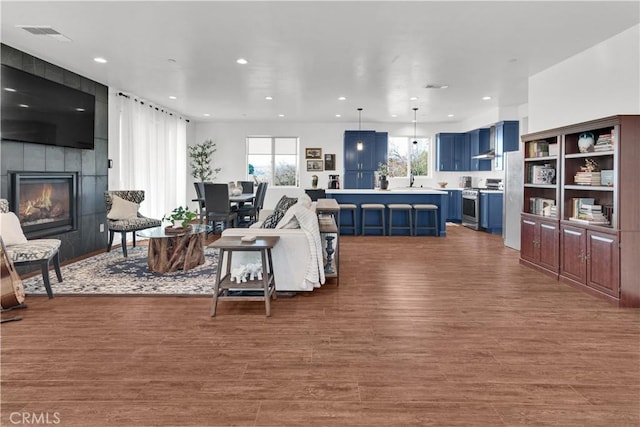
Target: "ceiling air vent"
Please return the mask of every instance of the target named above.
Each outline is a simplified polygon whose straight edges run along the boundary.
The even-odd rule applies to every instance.
[[[47,26],[36,26],[18,25],[17,27],[22,29],[34,35],[41,36],[48,36],[53,38],[59,41],[69,42],[71,40],[56,30],[51,27]]]

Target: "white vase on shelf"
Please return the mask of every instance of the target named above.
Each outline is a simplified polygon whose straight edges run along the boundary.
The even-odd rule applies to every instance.
[[[593,152],[595,143],[595,138],[593,134],[589,132],[584,132],[579,135],[578,142],[578,147],[580,152],[582,153]]]

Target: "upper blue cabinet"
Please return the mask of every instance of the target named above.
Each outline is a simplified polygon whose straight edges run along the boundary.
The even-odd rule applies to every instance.
[[[468,171],[470,167],[470,155],[469,138],[467,134],[459,133],[441,133],[436,135],[436,165],[438,171]]]
[[[378,169],[378,163],[386,163],[387,158],[388,135],[386,132],[364,131],[345,131],[344,138],[344,189],[352,188],[369,189],[374,188],[373,172]],[[359,144],[362,144],[361,149],[357,149]]]
[[[495,155],[494,170],[503,170],[504,166],[503,152],[518,151],[519,149],[519,121],[504,121],[502,122],[496,123],[495,128],[496,135],[495,136]]]

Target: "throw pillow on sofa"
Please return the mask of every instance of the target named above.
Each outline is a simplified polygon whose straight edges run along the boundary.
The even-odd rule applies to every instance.
[[[279,210],[274,210],[273,213],[266,217],[264,221],[262,223],[260,227],[261,228],[275,228],[278,223],[282,218],[285,214],[281,211]]]
[[[299,198],[295,198],[287,197],[286,195],[281,197],[281,198],[276,205],[276,206],[273,211],[282,211],[283,216],[284,215],[288,209],[292,206],[297,203],[298,199]]]

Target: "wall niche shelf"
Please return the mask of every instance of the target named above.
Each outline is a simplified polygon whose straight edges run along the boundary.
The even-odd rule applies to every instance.
[[[640,266],[636,256],[640,251],[640,192],[636,189],[640,178],[640,115],[619,115],[526,135],[521,137],[524,153],[524,203],[521,216],[521,263],[556,278],[561,281],[619,306],[640,307]],[[590,152],[580,152],[578,141],[585,132],[592,135],[595,143]]]

